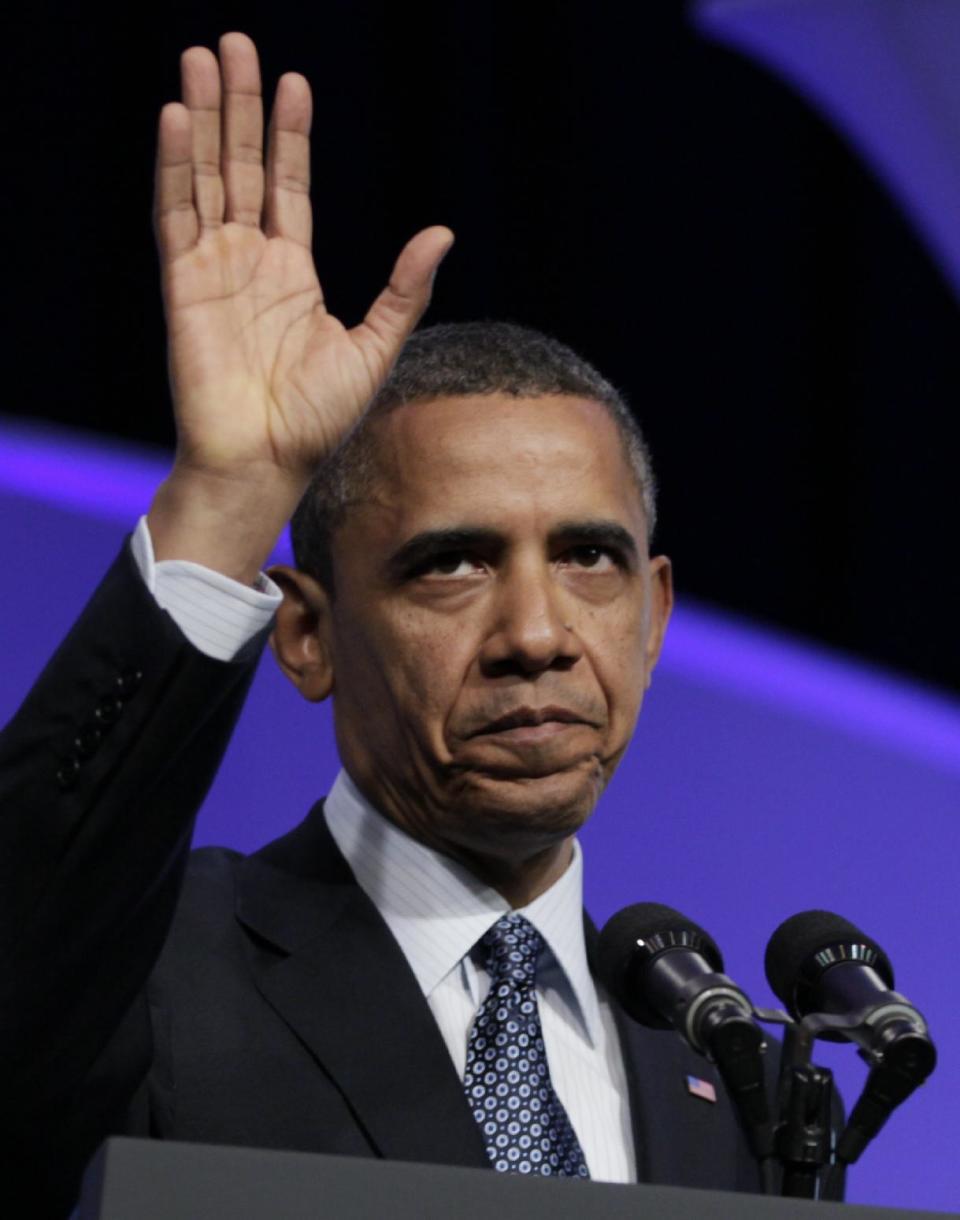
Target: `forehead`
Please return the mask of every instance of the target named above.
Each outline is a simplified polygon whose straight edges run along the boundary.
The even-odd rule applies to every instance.
[[[619,518],[640,536],[644,528],[642,496],[624,450],[622,436],[606,407],[594,401],[561,394],[526,398],[493,394],[435,399],[401,406],[373,424],[374,476],[370,508],[388,509],[399,529],[415,519],[419,527],[424,517],[482,519],[486,525],[521,514],[573,517],[600,515]]]

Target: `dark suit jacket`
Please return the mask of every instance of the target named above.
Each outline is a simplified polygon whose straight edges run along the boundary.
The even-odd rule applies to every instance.
[[[0,1189],[27,1191],[33,1215],[63,1215],[76,1193],[83,1164],[111,1131],[178,1139],[487,1167],[484,1149],[441,1035],[398,945],[336,848],[318,804],[299,827],[249,858],[220,848],[188,853],[193,819],[217,766],[251,678],[258,648],[227,664],[202,657],[156,606],[124,551],[0,741],[0,1044],[4,1054],[0,1141],[9,1158]],[[713,1069],[671,1033],[645,1030],[621,1014],[619,1023],[629,1083],[639,1177],[644,1181],[741,1190],[758,1190],[758,1174]],[[687,1093],[686,1074],[715,1079],[720,1101],[712,1105]]]

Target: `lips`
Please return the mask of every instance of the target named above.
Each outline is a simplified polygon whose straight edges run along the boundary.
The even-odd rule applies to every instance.
[[[483,725],[468,736],[473,737],[507,732],[511,730],[540,726],[550,723],[577,724],[590,724],[583,716],[569,708],[554,706],[541,708],[521,707]]]

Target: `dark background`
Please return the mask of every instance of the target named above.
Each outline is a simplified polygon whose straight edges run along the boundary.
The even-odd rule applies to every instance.
[[[443,268],[430,320],[504,317],[550,330],[582,351],[627,392],[651,440],[662,485],[660,545],[674,557],[679,591],[815,637],[960,691],[960,651],[953,645],[957,618],[955,409],[960,397],[957,308],[930,257],[869,171],[808,105],[760,68],[694,34],[677,0],[638,5],[642,19],[594,2],[486,4],[327,0],[312,4],[209,4],[111,20],[95,7],[35,2],[6,17],[0,69],[6,114],[3,325],[8,344],[1,411],[159,443],[172,443],[159,298],[149,219],[155,112],[178,93],[179,50],[239,27],[258,40],[268,89],[286,68],[304,71],[315,87],[314,188],[317,260],[329,304],[347,323],[360,319],[406,237],[426,223],[448,223],[459,241]]]

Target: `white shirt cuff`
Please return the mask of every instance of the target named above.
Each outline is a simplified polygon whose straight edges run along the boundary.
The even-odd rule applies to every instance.
[[[208,656],[221,661],[231,661],[249,640],[268,625],[282,599],[281,590],[262,572],[255,589],[191,561],[173,560],[156,561],[146,517],[141,517],[132,536],[132,553],[144,581],[160,607],[168,612],[191,643]]]

